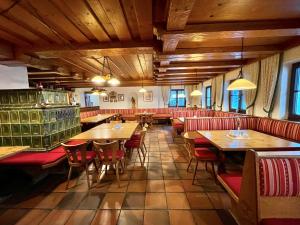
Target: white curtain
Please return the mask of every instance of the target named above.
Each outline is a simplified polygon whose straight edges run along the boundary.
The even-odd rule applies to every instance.
[[[183,88],[185,89],[186,102],[186,106],[190,105],[191,107],[192,105],[192,97],[190,95],[193,90],[193,86],[191,85],[187,85]]]
[[[281,57],[280,53],[262,60],[261,63],[261,75],[260,79],[261,85],[261,90],[263,94],[263,110],[270,115],[273,109],[273,99],[275,92],[278,78],[280,71]]]
[[[220,75],[222,76],[217,76],[215,79],[215,86],[216,84],[215,89],[215,110],[222,110],[223,101],[224,83],[223,84],[224,80],[224,75]]]
[[[216,101],[216,78],[213,78],[211,82],[211,99],[212,109],[215,109]]]
[[[247,90],[243,91],[243,95],[245,96],[246,108],[246,113],[249,115],[253,115],[254,111],[254,104],[255,102],[258,89],[258,82],[260,70],[260,61],[245,66],[244,68],[243,66],[243,72],[244,78],[252,82],[257,85],[257,88],[252,90]]]
[[[161,86],[161,88],[162,98],[164,103],[164,107],[167,108],[169,103],[170,93],[171,87],[169,86]]]

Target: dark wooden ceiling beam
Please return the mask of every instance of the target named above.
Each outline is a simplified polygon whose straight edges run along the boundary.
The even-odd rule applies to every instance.
[[[13,59],[14,57],[13,49],[12,45],[11,45],[7,43],[0,42],[0,59]]]

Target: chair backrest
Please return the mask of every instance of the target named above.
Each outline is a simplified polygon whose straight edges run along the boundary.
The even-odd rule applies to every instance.
[[[119,149],[119,145],[118,141],[113,141],[108,143],[106,142],[99,142],[93,141],[94,149],[99,159],[106,163],[109,162],[116,162],[117,160],[117,153]]]
[[[237,217],[241,224],[259,224],[262,219],[269,218],[300,218],[300,151],[270,151],[258,152],[251,150],[247,151],[243,171],[243,175],[240,193],[237,208]]]
[[[77,166],[85,165],[87,161],[86,157],[87,143],[82,143],[74,145],[70,145],[62,143],[60,144],[63,146],[64,150],[66,153],[67,158],[70,165]]]

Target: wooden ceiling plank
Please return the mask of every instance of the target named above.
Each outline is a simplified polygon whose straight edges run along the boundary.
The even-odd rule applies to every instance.
[[[149,40],[153,39],[153,35],[152,16],[152,0],[142,0],[144,1],[138,0],[134,0],[134,6],[136,14],[138,26],[138,29],[140,34],[140,38],[143,40]]]
[[[76,16],[89,30],[98,41],[101,42],[110,41],[109,37],[98,22],[91,11],[90,10],[88,6],[84,1],[80,0],[73,0],[71,1],[65,1],[65,2],[69,7],[69,8]],[[60,0],[54,0],[57,1],[62,1]],[[66,11],[66,10],[67,9],[63,10]]]
[[[85,43],[89,42],[89,40],[57,7],[49,1],[31,0],[26,0],[21,2],[23,6],[30,10],[33,15],[38,14],[42,19],[45,23],[61,35],[68,40],[74,40],[80,43]]]
[[[225,73],[229,71],[229,69],[227,68],[209,68],[207,69],[199,69],[183,70],[168,70],[167,72],[161,73],[155,71],[156,74],[168,74],[185,73],[200,73],[198,74],[203,73],[210,72],[221,73]]]
[[[163,40],[163,52],[173,52],[175,51],[177,46],[179,42],[179,38],[178,40],[175,36],[175,38],[166,39],[165,37]]]
[[[101,4],[100,5],[98,0],[86,0],[90,7],[93,11],[96,17],[101,23],[104,29],[112,40],[116,40],[118,38],[115,30],[113,26]]]
[[[184,29],[187,22],[190,14],[193,8],[195,1],[196,0],[183,0],[185,1],[179,0],[171,0],[170,2],[168,15],[167,22],[167,30],[182,30]]]
[[[0,59],[13,59],[14,57],[13,46],[7,43],[0,42]]]
[[[123,11],[121,6],[119,0],[109,0],[111,1],[103,0],[99,0],[100,3],[104,9],[107,15],[107,16],[111,22],[112,26],[113,26],[116,33],[119,39],[120,40],[125,41],[127,40],[131,40],[131,36],[127,25]]]
[[[133,39],[139,39],[139,30],[138,26],[137,17],[134,6],[134,0],[121,0],[122,7],[126,16],[127,21],[131,35],[132,35]]]
[[[119,67],[117,68],[122,68],[122,70],[128,79],[137,79],[139,78],[139,74],[133,69],[133,65],[131,64],[130,55],[126,56],[111,56],[110,59]]]

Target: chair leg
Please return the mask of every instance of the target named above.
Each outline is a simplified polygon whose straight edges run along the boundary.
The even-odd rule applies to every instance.
[[[140,160],[141,166],[143,166],[143,162],[141,156],[141,154],[139,148],[137,148],[138,155]]]
[[[116,175],[118,183],[118,187],[120,187],[120,183],[119,170],[119,161],[117,161],[116,165],[115,163],[116,171]]]
[[[143,141],[143,146],[145,150],[146,154],[147,153],[147,149],[145,143]]]
[[[66,187],[66,191],[68,188],[69,182],[71,178],[72,172],[72,168],[74,167],[70,166],[68,174],[67,182]]]
[[[88,165],[85,166],[85,167],[87,179],[88,185],[88,189],[90,189],[90,180],[89,176]]]
[[[187,168],[187,172],[188,172],[193,159],[192,156],[189,161],[188,167]]]
[[[120,161],[122,172],[123,174],[125,170],[125,160],[126,159]],[[122,163],[122,161],[123,161],[123,162]]]
[[[192,184],[194,184],[195,179],[197,171],[199,161],[197,160],[194,172]]]
[[[215,182],[217,182],[216,171],[215,173],[214,163],[215,162],[211,161],[212,171]]]

